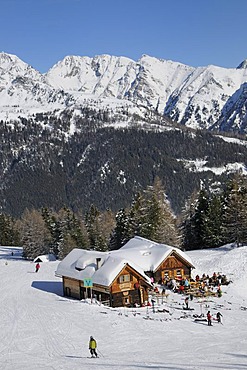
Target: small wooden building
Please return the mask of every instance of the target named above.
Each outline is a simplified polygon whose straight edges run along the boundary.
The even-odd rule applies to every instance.
[[[178,278],[191,277],[191,271],[194,267],[192,263],[185,253],[176,248],[161,244],[139,237],[134,237],[119,250],[108,252],[91,251],[79,249],[75,249],[70,252],[58,266],[56,274],[62,277],[63,281],[64,296],[73,297],[79,299],[94,298],[112,307],[130,306],[135,304],[142,305],[148,300],[148,290],[152,287],[151,278],[153,277],[156,282],[167,279]]]
[[[161,280],[162,281],[173,279],[177,279],[188,278],[188,280],[191,276],[191,272],[194,267],[189,261],[184,259],[181,255],[181,254],[176,253],[176,251],[172,251],[170,255],[168,255],[162,263],[157,267],[153,273],[154,278],[157,282]]]
[[[131,258],[136,264],[138,260],[140,265],[148,276],[153,277],[155,282],[157,282],[172,279],[191,278],[191,273],[194,266],[190,258],[186,254],[186,253],[177,248],[162,244],[161,244],[136,236],[128,242],[120,249],[121,253],[128,253],[128,258]]]
[[[149,278],[140,267],[133,264],[125,259],[110,256],[109,254],[102,262],[103,257],[101,252],[92,252],[78,249],[74,249],[59,265],[56,274],[63,277],[63,288],[65,296],[72,297],[79,299],[94,298],[103,303],[112,307],[131,306],[135,304],[142,305],[148,300],[148,291],[152,286]],[[84,268],[82,261],[87,261]]]

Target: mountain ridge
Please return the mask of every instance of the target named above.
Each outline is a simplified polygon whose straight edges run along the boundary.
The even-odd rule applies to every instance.
[[[125,57],[118,57],[105,54],[93,57],[81,56],[67,56],[50,68],[48,72],[42,74],[13,54],[0,53],[0,119],[7,121],[11,119],[18,119],[19,116],[27,118],[38,113],[58,112],[68,107],[75,109],[86,106],[89,99],[99,110],[109,107],[114,111],[116,106],[129,104],[142,121],[147,111],[156,112],[162,116],[166,116],[180,124],[197,129],[229,131],[240,133],[246,133],[246,117],[243,113],[246,103],[244,84],[247,83],[246,59],[237,68],[229,69],[211,65],[204,67],[191,67],[181,63],[156,58],[144,54],[138,61]],[[231,110],[231,120],[227,119]],[[226,103],[233,100],[231,106]],[[236,107],[233,114],[232,106]]]

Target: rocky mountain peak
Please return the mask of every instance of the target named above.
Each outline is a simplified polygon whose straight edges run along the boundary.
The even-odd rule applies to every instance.
[[[247,59],[246,59],[242,61],[237,68],[238,69],[247,69]]]
[[[5,71],[7,72],[14,71],[14,70],[18,72],[19,71],[23,71],[28,68],[28,64],[27,64],[20,59],[16,56],[11,54],[8,54],[4,52],[0,53],[0,69]]]

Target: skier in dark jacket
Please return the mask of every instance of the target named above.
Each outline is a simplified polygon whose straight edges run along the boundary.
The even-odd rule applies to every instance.
[[[91,336],[90,339],[89,344],[89,348],[91,355],[91,357],[98,357],[98,356],[96,352],[97,344],[95,339]]]
[[[38,272],[40,268],[40,264],[38,262],[36,265],[36,274]]]
[[[223,317],[223,315],[219,312],[217,312],[216,316],[218,323],[221,323],[221,317]]]
[[[186,297],[185,300],[185,307],[188,311],[189,307],[189,297]]]

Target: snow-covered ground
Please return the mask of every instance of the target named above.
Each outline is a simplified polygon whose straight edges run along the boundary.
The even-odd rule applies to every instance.
[[[188,253],[196,267],[192,275],[219,272],[227,275],[233,282],[223,288],[223,297],[204,301],[195,299],[189,303],[194,310],[187,314],[182,308],[185,297],[178,294],[170,294],[164,303],[153,312],[152,308],[128,309],[112,309],[92,303],[67,299],[62,296],[62,280],[54,275],[58,262],[42,262],[40,271],[35,273],[35,264],[20,258],[21,251],[16,248],[0,247],[0,270],[1,294],[0,315],[1,319],[0,342],[0,370],[59,370],[96,369],[105,370],[170,369],[174,370],[197,369],[214,370],[225,369],[247,369],[247,311],[242,308],[247,306],[247,246],[236,248],[226,246],[215,250],[192,251]],[[213,321],[213,327],[208,327],[206,322],[195,322],[193,315],[207,312],[209,309],[215,315],[218,310],[223,314],[223,325]],[[99,359],[89,359],[88,343],[90,334],[98,341]],[[158,312],[164,308],[170,312]],[[13,249],[14,255],[10,255]]]

